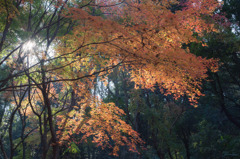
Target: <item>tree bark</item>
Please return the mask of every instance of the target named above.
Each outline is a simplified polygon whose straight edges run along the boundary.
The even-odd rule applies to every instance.
[[[218,94],[219,98],[220,105],[222,110],[230,122],[232,122],[234,125],[240,129],[240,122],[234,118],[231,114],[227,109],[225,103],[224,92],[222,88],[222,86],[218,75],[216,72],[215,76],[216,78],[216,85],[215,85],[213,85],[215,92]],[[218,90],[216,86],[217,85],[218,86]]]

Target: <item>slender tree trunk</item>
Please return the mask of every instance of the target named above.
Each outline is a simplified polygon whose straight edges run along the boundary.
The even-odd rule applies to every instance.
[[[227,109],[225,103],[224,93],[222,87],[218,74],[217,73],[215,74],[216,80],[216,86],[214,83],[213,86],[216,93],[217,95],[218,93],[220,105],[222,110],[230,122],[231,122],[240,129],[240,122],[233,117]],[[218,85],[218,90],[217,88]]]
[[[18,112],[21,120],[22,126],[21,135],[22,149],[22,159],[25,159],[26,147],[24,135],[26,123],[25,122],[26,117],[25,114],[22,115],[19,109]]]
[[[52,113],[51,104],[49,99],[47,86],[45,82],[46,82],[46,78],[45,71],[43,65],[44,67],[44,62],[43,60],[41,64],[42,80],[42,87],[41,91],[43,96],[44,104],[47,110],[47,112],[48,118],[47,116],[49,126],[52,139],[51,140],[53,151],[53,159],[58,159],[59,155],[59,146],[54,125],[53,117]]]
[[[160,159],[164,159],[165,155],[162,151],[161,147],[160,149],[158,145],[158,140],[155,134],[154,133],[153,131],[152,134],[153,146],[157,152],[157,154]]]
[[[165,156],[163,152],[162,154],[162,152],[158,147],[157,149],[157,154],[160,159],[164,159],[164,155]]]
[[[2,142],[2,138],[0,136],[0,146],[4,159],[8,159],[8,157],[5,150],[4,146]]]
[[[127,123],[129,124],[133,124],[130,116],[129,107],[129,94],[128,92],[127,81],[126,79],[123,74],[123,86],[124,94],[125,106],[126,108],[125,109],[127,117]],[[124,74],[124,72],[121,73]]]
[[[43,93],[44,103],[47,108],[48,118],[48,123],[50,128],[50,132],[52,137],[52,141],[53,155],[53,159],[58,159],[59,153],[59,145],[57,140],[56,133],[54,126],[52,111],[49,99],[48,100],[48,96],[46,92],[44,92],[47,90],[45,89],[44,89],[45,91],[42,92]]]
[[[48,147],[47,138],[47,133],[48,129],[47,122],[47,115],[46,111],[44,111],[43,118],[43,132],[41,138],[42,155],[42,159],[46,159],[48,150],[47,147]]]
[[[168,154],[170,158],[170,159],[174,159],[171,153],[171,151],[169,147],[168,149]]]
[[[187,159],[190,159],[190,156],[189,145],[188,141],[184,141],[185,151],[186,149],[186,155]]]
[[[186,153],[186,158],[189,159],[190,159],[190,155],[189,144],[189,136],[186,134],[190,134],[183,129],[185,128],[181,128],[182,135],[181,139],[184,145]]]

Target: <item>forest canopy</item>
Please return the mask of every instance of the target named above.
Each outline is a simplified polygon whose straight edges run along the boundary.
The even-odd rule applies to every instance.
[[[192,113],[205,105],[214,112],[213,108],[219,109],[218,113],[223,112],[227,120],[236,132],[240,127],[239,114],[239,100],[236,100],[239,95],[239,77],[237,73],[239,64],[238,29],[238,23],[237,18],[229,19],[229,13],[237,17],[237,13],[231,12],[232,1],[201,0],[92,0],[0,0],[0,128],[0,139],[1,157],[5,159],[10,158],[107,158],[106,156],[127,158],[127,153],[133,158],[140,156],[148,158],[155,155],[159,158],[191,158],[190,145],[194,148],[199,144],[198,140],[204,140],[199,131],[213,124],[206,119],[197,121],[202,114],[205,118],[207,114]],[[193,126],[187,120],[191,114],[197,123]],[[221,131],[223,140],[228,134],[230,140],[232,134]],[[225,80],[229,76],[231,86],[227,87]],[[195,138],[190,135],[195,133],[200,136]],[[188,129],[183,128],[189,124],[193,127]],[[204,103],[204,97],[209,103]],[[215,100],[216,104],[211,104]],[[235,153],[234,149],[229,149]],[[178,143],[182,142],[184,146]]]

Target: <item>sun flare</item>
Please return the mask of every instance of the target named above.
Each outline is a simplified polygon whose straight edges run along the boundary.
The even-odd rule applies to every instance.
[[[36,42],[32,40],[30,40],[26,42],[23,46],[23,51],[30,51],[34,50],[35,45],[36,47]]]

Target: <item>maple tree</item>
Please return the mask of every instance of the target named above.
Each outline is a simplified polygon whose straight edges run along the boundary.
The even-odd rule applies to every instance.
[[[191,0],[181,4],[177,1],[160,0],[162,1],[145,0],[140,2],[130,0],[120,1],[87,1],[60,1],[21,1],[11,2],[13,10],[20,9],[11,15],[8,9],[7,1],[1,1],[0,5],[5,4],[5,10],[0,11],[6,21],[0,47],[1,55],[1,68],[9,68],[8,74],[0,80],[1,84],[0,90],[12,92],[16,107],[11,112],[11,118],[10,123],[12,123],[17,111],[22,120],[22,130],[21,141],[15,147],[12,135],[12,124],[8,127],[11,153],[9,158],[13,158],[16,148],[21,144],[37,144],[32,140],[27,140],[29,136],[41,139],[40,143],[41,157],[46,158],[51,147],[53,158],[59,158],[60,147],[70,141],[78,143],[77,139],[84,142],[86,138],[93,138],[93,142],[102,147],[109,147],[113,149],[113,154],[117,155],[120,146],[127,145],[131,151],[137,151],[138,144],[144,144],[137,132],[120,118],[125,113],[112,103],[104,103],[95,95],[91,92],[97,79],[105,80],[104,75],[110,73],[116,66],[127,68],[131,74],[131,79],[138,86],[152,89],[157,82],[161,90],[165,89],[166,94],[173,94],[176,99],[187,94],[191,103],[196,104],[199,96],[203,95],[200,91],[202,80],[206,78],[207,68],[216,71],[217,67],[215,60],[198,57],[190,53],[183,45],[192,42],[201,42],[193,33],[201,37],[203,32],[215,31],[211,17],[213,12],[220,4],[214,0]],[[29,51],[24,50],[24,46],[30,39],[34,39],[39,44],[39,48]],[[10,33],[22,41],[9,46],[11,39]],[[174,12],[170,9],[172,5],[179,5],[183,8]],[[30,122],[30,126],[25,129],[26,121]],[[83,133],[81,139],[74,137]],[[17,99],[16,92],[20,93]],[[23,30],[27,35],[22,35]],[[28,24],[22,23],[21,19]],[[26,12],[28,16],[23,16]],[[31,63],[33,58],[35,63]]]
[[[110,64],[108,65],[123,63],[131,67],[132,79],[136,84],[146,88],[152,88],[157,82],[162,88],[167,90],[167,94],[174,94],[176,99],[185,94],[189,96],[189,100],[194,103],[197,103],[196,99],[203,94],[200,91],[201,81],[208,76],[206,74],[208,68],[214,71],[217,71],[217,62],[211,59],[205,59],[191,54],[188,50],[183,48],[182,45],[192,42],[198,42],[197,37],[191,36],[196,32],[201,36],[203,31],[214,31],[214,27],[212,23],[207,23],[203,16],[211,16],[213,12],[219,4],[217,1],[188,1],[182,10],[178,10],[174,13],[169,10],[169,6],[179,3],[176,1],[149,1],[140,2],[128,1],[126,6],[117,7],[119,14],[103,18],[94,16],[90,14],[87,8],[70,8],[67,16],[79,21],[82,25],[76,26],[73,30],[73,35],[65,36],[62,40],[63,51],[58,52],[63,55],[67,52],[72,52],[73,56],[81,55],[87,52],[88,56],[92,56],[97,58],[101,58],[103,65]],[[114,13],[116,12],[116,8],[108,9],[107,7],[107,11]],[[101,55],[97,57],[96,54],[104,54],[104,59]],[[122,22],[120,25],[116,21],[116,19]],[[69,43],[69,47],[63,48]],[[103,14],[106,10],[102,9]]]

